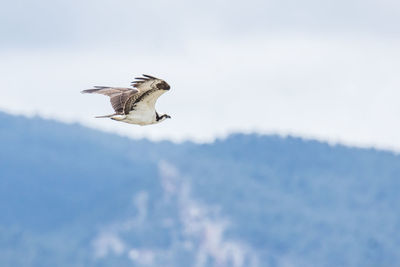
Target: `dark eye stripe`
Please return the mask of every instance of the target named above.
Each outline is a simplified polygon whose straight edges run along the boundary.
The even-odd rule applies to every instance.
[[[160,89],[169,89],[170,88],[168,84],[164,82],[157,84],[157,88]]]

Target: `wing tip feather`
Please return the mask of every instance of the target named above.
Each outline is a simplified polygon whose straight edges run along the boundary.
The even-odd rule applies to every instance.
[[[100,89],[86,89],[81,91],[82,94],[89,93],[93,93],[99,90]]]
[[[137,77],[133,78],[137,80],[132,81],[131,84],[133,87],[137,87],[141,84],[146,82],[147,81],[155,79],[159,79],[155,77],[150,75],[144,74],[141,75],[144,77]]]
[[[145,74],[143,74],[141,75],[150,79],[159,79],[157,78],[156,77]]]

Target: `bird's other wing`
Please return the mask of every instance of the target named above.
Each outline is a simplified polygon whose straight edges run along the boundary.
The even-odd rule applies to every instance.
[[[137,89],[133,88],[110,87],[103,86],[95,86],[95,89],[91,89],[83,90],[82,93],[95,93],[105,95],[110,97],[110,101],[112,105],[113,108],[117,114],[119,114],[123,113],[125,104],[128,99],[139,92]]]
[[[142,94],[130,97],[126,102],[124,112],[126,114],[133,110],[141,110],[145,111],[150,110],[155,110],[155,104],[157,100],[162,94],[166,92],[165,90],[153,89],[152,89]]]
[[[133,87],[138,89],[141,93],[143,93],[152,89],[154,89],[154,85],[157,81],[161,80],[157,78],[149,75],[143,74],[143,77],[138,77],[134,78],[137,79],[131,83]]]

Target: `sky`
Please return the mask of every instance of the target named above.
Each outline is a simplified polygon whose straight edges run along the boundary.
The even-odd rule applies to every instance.
[[[400,2],[391,0],[381,1],[340,0],[336,1],[295,0],[277,1],[209,1],[139,1],[117,0],[84,1],[48,0],[36,1],[4,1],[0,13],[0,110],[15,114],[44,117],[82,125],[135,138],[147,137],[153,140],[162,140],[208,142],[233,132],[292,135],[357,146],[382,148],[400,151],[400,27]],[[159,124],[141,127],[93,117],[113,113],[107,97],[99,95],[81,95],[80,91],[96,85],[115,86],[129,86],[132,80],[144,73],[164,79],[171,85],[171,90],[157,100],[157,111],[168,114],[173,118]]]

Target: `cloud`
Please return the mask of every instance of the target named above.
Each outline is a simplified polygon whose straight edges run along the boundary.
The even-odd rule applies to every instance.
[[[353,0],[327,1],[321,2],[312,0],[298,1],[294,0],[282,1],[275,0],[229,1],[224,0],[214,1],[191,2],[176,0],[166,2],[159,0],[148,1],[108,0],[80,2],[76,0],[68,1],[64,0],[54,1],[44,0],[38,2],[24,1],[7,1],[0,12],[0,46],[7,47],[39,47],[58,47],[82,45],[116,45],[127,41],[133,46],[151,47],[155,49],[168,46],[177,46],[182,41],[199,37],[205,39],[232,36],[236,37],[274,33],[324,33],[361,33],[387,35],[399,34],[398,25],[400,21],[400,5],[394,1],[361,1]]]
[[[397,89],[400,81],[394,70],[400,69],[399,41],[393,40],[384,43],[366,38],[362,39],[342,40],[313,37],[276,37],[226,41],[198,40],[187,44],[180,53],[160,54],[156,56],[148,51],[123,49],[112,51],[95,48],[90,50],[52,52],[18,51],[1,53],[0,71],[4,74],[1,78],[2,87],[6,88],[0,99],[0,107],[16,113],[37,114],[70,122],[80,121],[84,125],[133,137],[145,137],[155,140],[159,139],[210,141],[217,136],[223,136],[233,131],[291,134],[361,146],[376,146],[400,150],[398,118],[400,107],[396,101],[400,96]],[[165,79],[172,85],[172,90],[161,97],[157,103],[157,110],[171,115],[173,119],[150,127],[138,127],[109,120],[92,119],[94,115],[111,113],[111,107],[104,96],[81,95],[80,90],[96,85],[126,86],[139,73],[149,73]]]
[[[267,133],[290,134],[360,146],[372,146],[400,150],[398,118],[400,112],[398,103],[400,82],[396,70],[400,68],[399,41],[400,5],[394,1],[293,1],[210,1],[194,3],[177,0],[148,2],[120,0],[116,1],[44,1],[34,3],[24,0],[20,2],[8,2],[1,12],[0,21],[0,58],[2,93],[0,109],[15,113],[30,115],[36,114],[69,122],[79,122],[88,126],[136,138],[147,137],[153,140],[168,139],[176,141],[193,140],[202,142],[211,141],[234,131]],[[128,86],[134,77],[145,72],[166,79],[173,89],[157,101],[157,111],[171,115],[173,119],[150,127],[135,127],[108,120],[94,120],[93,116],[112,112],[107,99],[102,96],[80,95],[80,91],[95,85]]]

